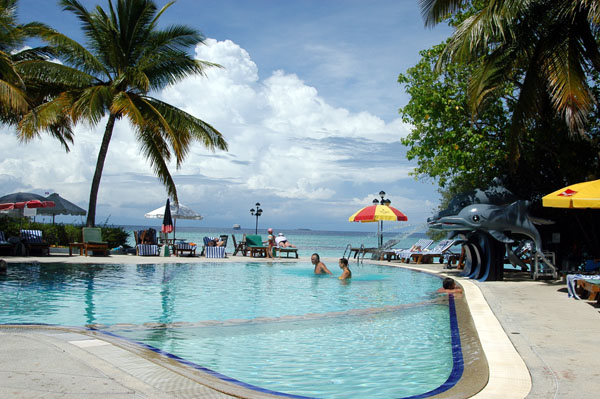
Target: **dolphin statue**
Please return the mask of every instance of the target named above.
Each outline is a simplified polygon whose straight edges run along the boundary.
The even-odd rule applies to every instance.
[[[479,204],[504,205],[517,201],[518,197],[504,187],[500,178],[494,178],[488,187],[484,189],[476,189],[459,194],[453,197],[445,210],[440,211],[427,219],[430,228],[436,228],[438,222],[441,217],[456,215],[465,207],[470,205]]]
[[[531,202],[520,200],[507,205],[474,204],[464,207],[457,215],[440,217],[431,228],[451,232],[451,235],[463,234],[469,239],[464,245],[470,266],[465,269],[465,275],[482,281],[491,280],[502,280],[503,272],[504,246],[499,243],[509,244],[515,242],[514,235],[523,235],[531,239],[534,244],[534,250],[551,269],[556,270],[543,255],[542,248],[542,239],[534,224],[552,224],[552,221],[532,217],[526,212]],[[535,275],[538,271],[536,265]]]
[[[542,251],[542,240],[540,235],[532,220],[529,216],[527,210],[530,204],[529,201],[520,200],[504,206],[485,204],[477,204],[466,206],[456,216],[445,216],[438,219],[435,227],[431,228],[448,231],[474,231],[478,230],[487,232],[498,241],[505,243],[511,243],[516,242],[507,234],[522,234],[527,236],[534,241],[536,251]],[[534,219],[538,222],[545,223],[540,219]]]

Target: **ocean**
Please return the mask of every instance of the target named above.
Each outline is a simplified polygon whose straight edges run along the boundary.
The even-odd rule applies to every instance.
[[[317,253],[322,257],[342,257],[347,246],[358,247],[362,244],[366,247],[377,247],[378,238],[375,225],[373,222],[374,232],[325,231],[302,229],[287,229],[279,231],[274,229],[275,236],[281,231],[290,242],[298,248],[298,253],[301,258],[308,258],[312,253]],[[224,234],[229,235],[227,246],[227,252],[232,253],[234,249],[232,235],[235,235],[237,242],[241,242],[243,234],[254,234],[254,229],[242,229],[207,227],[189,227],[177,227],[175,238],[184,240],[189,243],[203,244],[203,237],[207,236],[212,237]],[[417,227],[406,225],[401,228],[396,228],[390,231],[384,231],[383,238],[384,244],[389,240],[399,240],[394,248],[410,248],[418,239],[426,237],[422,226]],[[147,226],[123,226],[127,231],[131,232],[128,243],[130,246],[134,246],[133,231],[149,228]],[[259,229],[258,233],[265,241],[268,234],[265,229]],[[150,226],[160,232],[160,225]],[[173,237],[172,232],[169,237]]]

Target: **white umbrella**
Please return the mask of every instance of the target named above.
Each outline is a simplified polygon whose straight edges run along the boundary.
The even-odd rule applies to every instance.
[[[203,218],[201,215],[194,211],[190,208],[181,204],[172,203],[170,206],[171,215],[174,220],[174,227],[173,234],[174,232],[173,242],[175,242],[176,221],[177,219],[198,220],[202,220]],[[165,209],[166,205],[163,206],[145,214],[144,216],[147,218],[156,218],[161,219],[164,217]]]

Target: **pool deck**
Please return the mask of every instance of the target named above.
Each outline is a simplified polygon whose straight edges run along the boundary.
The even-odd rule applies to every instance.
[[[436,274],[454,276],[462,285],[490,367],[490,378],[487,386],[475,398],[573,398],[593,396],[600,391],[598,360],[600,356],[600,308],[593,302],[568,298],[565,284],[558,281],[531,281],[524,273],[516,273],[502,282],[478,282],[458,277],[456,270],[446,270],[436,265],[410,265],[410,267]],[[273,396],[236,386],[198,372],[173,360],[104,334],[80,328],[42,327],[0,327],[0,397],[7,398],[162,398],[268,398]],[[33,262],[102,263],[189,263],[212,261],[205,258],[172,257],[168,258],[113,255],[106,257],[85,257],[54,254],[48,257],[5,257],[9,263]],[[240,262],[250,258],[230,256],[226,259],[215,259],[216,262]],[[407,266],[396,262],[373,262],[387,265]],[[327,265],[337,264],[337,259],[323,259]],[[284,258],[273,262],[298,262]],[[261,262],[265,259],[252,259]]]

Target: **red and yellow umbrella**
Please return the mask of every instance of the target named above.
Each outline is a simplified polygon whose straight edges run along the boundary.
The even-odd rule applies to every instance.
[[[383,242],[383,221],[408,221],[407,217],[402,212],[395,208],[388,205],[374,204],[369,206],[368,206],[361,209],[348,218],[350,222],[359,222],[363,223],[370,222],[380,222],[378,225],[378,246],[382,248]]]
[[[542,200],[544,207],[567,208],[600,208],[600,180],[596,180],[594,181],[584,182],[571,185],[560,189],[543,197]]]
[[[402,212],[395,208],[387,205],[374,204],[361,209],[348,218],[350,222],[361,222],[394,221],[408,221],[407,217]]]

